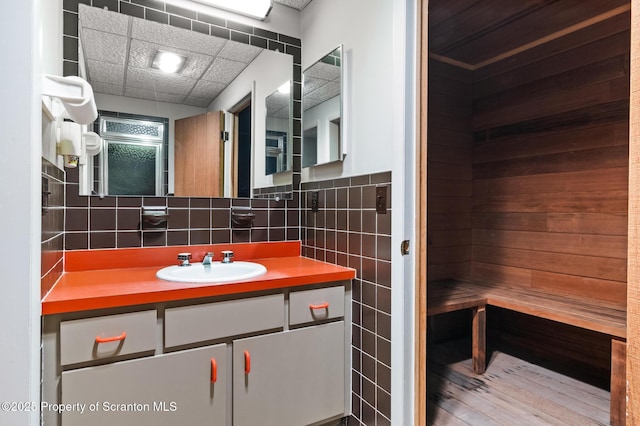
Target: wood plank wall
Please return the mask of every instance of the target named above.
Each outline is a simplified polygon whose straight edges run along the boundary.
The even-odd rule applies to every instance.
[[[627,341],[627,360],[626,364],[627,380],[627,425],[633,425],[640,424],[640,191],[631,190],[629,201],[629,216],[628,279]],[[630,188],[637,188],[640,184],[640,57],[639,53],[640,45],[640,0],[632,0],[632,29],[631,33],[632,41],[631,79],[630,144]]]
[[[501,284],[529,286],[550,291],[581,295],[626,303],[628,162],[628,131],[630,15],[625,13],[473,72],[473,155],[472,261],[471,272],[473,278]]]
[[[505,285],[531,286],[549,291],[587,296],[626,303],[629,105],[630,13],[625,13],[472,72],[436,61],[429,62],[428,112],[428,279],[469,278]],[[495,348],[533,356],[572,368],[594,383],[605,385],[608,381],[610,341],[604,336],[494,308],[489,313],[490,344]],[[429,338],[455,335],[468,320],[460,317],[441,318],[430,326],[441,329]],[[586,356],[579,348],[592,348]]]
[[[472,145],[471,72],[440,62],[429,60],[428,103],[427,194],[427,266],[428,280],[447,278],[468,278],[470,273],[471,257],[471,246],[472,170],[471,165]]]

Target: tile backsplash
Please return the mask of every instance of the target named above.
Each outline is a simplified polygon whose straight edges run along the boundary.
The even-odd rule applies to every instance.
[[[296,192],[291,200],[207,198],[169,197],[132,197],[126,196],[101,198],[94,196],[90,197],[78,195],[78,172],[70,168],[67,172],[66,197],[66,209],[65,250],[121,248],[205,244],[300,240],[298,197]],[[143,206],[166,207],[169,214],[167,230],[141,230],[141,214]],[[255,215],[253,225],[250,229],[232,227],[230,214],[233,207],[250,207]]]
[[[51,288],[62,274],[63,268],[64,219],[65,212],[64,207],[65,196],[64,172],[48,161],[42,158],[42,198],[41,243],[41,296],[45,295]]]
[[[389,425],[391,417],[391,226],[392,211],[388,200],[386,213],[380,214],[376,212],[376,187],[387,186],[387,200],[391,199],[391,172],[377,174],[302,184],[301,195],[304,206],[301,231],[303,255],[309,257],[328,262],[355,268],[358,273],[353,285],[352,319],[352,407],[353,413],[350,424]],[[319,212],[311,212],[311,194],[318,192]]]

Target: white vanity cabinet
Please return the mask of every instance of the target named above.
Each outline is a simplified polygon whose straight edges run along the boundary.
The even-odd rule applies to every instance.
[[[236,340],[233,343],[233,417],[235,426],[274,425],[309,425],[325,419],[343,414],[345,410],[345,392],[344,321],[330,323],[272,334]]]
[[[350,411],[350,281],[240,295],[160,304],[137,310],[133,307],[107,311],[45,317],[43,325],[43,402],[64,404],[74,409],[60,413],[43,411],[44,424],[54,426],[97,425],[212,425],[231,426],[320,424],[348,415]]]
[[[63,372],[61,382],[61,403],[66,404],[84,404],[84,413],[77,410],[62,413],[62,426],[91,426],[190,425],[225,425],[227,416],[227,351],[225,343],[218,345],[108,364]]]

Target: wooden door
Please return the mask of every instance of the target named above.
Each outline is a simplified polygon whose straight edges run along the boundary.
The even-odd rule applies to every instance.
[[[233,417],[235,426],[272,425],[300,425],[311,424],[345,413],[344,321],[328,324],[237,340],[233,344],[233,389],[234,398]],[[250,366],[249,372],[244,372],[248,362]],[[245,350],[248,354],[249,360],[245,359]]]
[[[165,355],[149,357],[63,372],[61,382],[61,404],[82,404],[75,407],[84,407],[84,412],[74,410],[62,412],[62,422],[65,426],[158,425],[226,425],[227,389],[227,375],[226,344],[183,351]],[[214,369],[212,359],[215,363],[217,376],[213,382]]]
[[[223,143],[221,139],[221,129],[220,112],[208,112],[204,114],[186,118],[175,121],[175,147],[174,154],[175,172],[174,195],[179,196],[206,197],[218,197],[223,196],[222,178],[223,174]]]

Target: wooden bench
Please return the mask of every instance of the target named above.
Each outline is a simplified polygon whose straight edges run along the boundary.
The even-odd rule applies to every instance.
[[[477,374],[483,374],[486,368],[486,306],[494,306],[590,330],[611,336],[611,389],[610,420],[612,425],[625,425],[626,412],[626,306],[610,302],[575,296],[554,294],[524,287],[505,287],[458,280],[442,280],[429,283],[427,291],[427,312],[428,316],[470,308],[473,314],[472,327],[472,355],[473,371]]]

